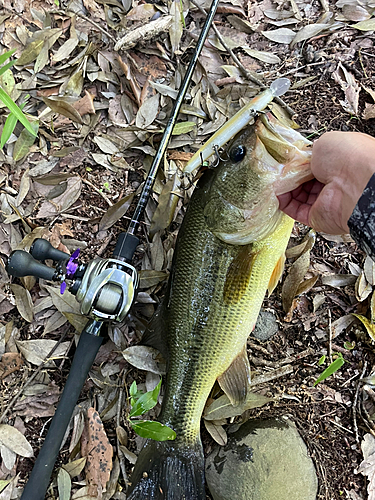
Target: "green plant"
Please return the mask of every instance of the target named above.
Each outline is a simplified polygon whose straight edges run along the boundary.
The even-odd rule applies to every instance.
[[[5,144],[9,139],[18,121],[20,121],[25,128],[34,136],[36,136],[36,132],[25,115],[22,110],[26,103],[26,101],[19,107],[5,91],[0,85],[0,99],[8,109],[10,113],[5,122],[1,136],[0,144],[0,148],[3,148]],[[12,55],[15,51],[15,48],[5,53],[0,56],[0,76],[10,69],[13,64],[15,64],[16,60],[5,63]]]
[[[345,359],[344,359],[342,354],[340,353],[333,353],[333,355],[337,356],[335,360],[325,369],[314,383],[314,387],[319,383],[321,382],[330,376],[343,366],[344,362],[345,364]],[[320,358],[318,364],[321,365],[325,362],[326,357],[325,355]]]
[[[171,428],[156,421],[144,420],[131,420],[131,419],[142,415],[151,409],[156,405],[161,386],[161,380],[154,390],[144,393],[138,390],[136,382],[133,382],[130,388],[130,396],[131,410],[128,417],[128,420],[134,431],[140,436],[146,438],[150,438],[157,441],[174,440],[176,437],[176,433]]]

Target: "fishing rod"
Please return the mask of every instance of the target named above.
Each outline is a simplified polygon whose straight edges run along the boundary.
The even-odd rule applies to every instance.
[[[105,335],[109,322],[123,322],[134,300],[139,283],[139,277],[136,270],[131,264],[134,253],[140,241],[136,234],[141,219],[151,194],[158,168],[165,153],[175,124],[199,57],[218,6],[219,0],[213,0],[180,88],[156,155],[154,159],[127,231],[119,235],[112,258],[105,259],[97,258],[87,264],[80,264],[78,260],[79,250],[70,255],[54,248],[46,239],[36,239],[28,252],[17,250],[12,253],[7,264],[7,271],[11,276],[20,277],[30,276],[60,283],[60,290],[63,294],[67,287],[80,303],[81,313],[90,319],[81,334],[64,389],[44,442],[20,500],[44,500],[51,476],[64,436],[84,383]],[[56,263],[55,268],[47,266],[43,262],[49,258]]]

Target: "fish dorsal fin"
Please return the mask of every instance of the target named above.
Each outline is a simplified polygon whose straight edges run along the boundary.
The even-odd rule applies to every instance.
[[[217,379],[220,386],[234,406],[237,406],[245,401],[249,392],[251,383],[251,373],[245,345],[240,353],[233,361],[227,370],[221,375]]]
[[[283,273],[286,258],[284,253],[279,259],[276,264],[274,269],[271,275],[268,286],[268,294],[271,295],[271,294],[276,287]]]
[[[238,303],[247,291],[251,276],[254,264],[256,260],[257,252],[252,252],[252,244],[242,246],[237,255],[229,266],[226,276],[223,293],[224,295],[224,302],[229,305]]]

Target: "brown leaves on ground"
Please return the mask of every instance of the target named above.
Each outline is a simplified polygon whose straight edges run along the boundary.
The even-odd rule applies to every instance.
[[[88,495],[92,496],[100,500],[106,490],[106,485],[110,477],[112,466],[113,449],[109,441],[98,413],[94,408],[89,408],[87,414],[87,419],[81,442],[81,450],[82,456],[87,456],[87,460],[85,468],[86,476],[86,482],[88,486]]]
[[[368,500],[375,500],[375,437],[368,433],[364,437],[361,446],[364,458],[356,472],[367,476],[368,482],[367,490],[368,492]]]

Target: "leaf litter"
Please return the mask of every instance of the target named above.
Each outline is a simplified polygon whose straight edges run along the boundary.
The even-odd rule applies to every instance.
[[[5,1],[0,14],[1,50],[16,49],[16,66],[0,77],[0,82],[38,128],[38,137],[27,136],[19,122],[0,153],[1,255],[0,311],[4,317],[0,367],[5,387],[1,410],[5,410],[11,398],[66,332],[70,337],[19,398],[2,423],[15,429],[21,419],[24,433],[36,454],[40,446],[38,432],[52,415],[71,363],[64,354],[84,325],[76,300],[50,285],[30,279],[9,281],[4,270],[7,255],[16,248],[29,248],[36,237],[49,238],[57,248],[71,252],[80,247],[86,262],[97,256],[110,256],[118,233],[126,227],[138,192],[159,142],[188,61],[191,44],[198,38],[202,15],[195,5],[183,1],[157,4],[86,0],[70,2],[69,10],[45,0],[32,5],[26,0],[17,1],[17,16],[10,1]],[[171,265],[177,233],[191,190],[180,189],[179,171],[202,143],[264,86],[280,75],[291,77],[294,90],[286,98],[297,113],[296,120],[313,139],[327,129],[373,132],[373,7],[370,2],[340,0],[335,4],[299,2],[284,3],[265,0],[246,5],[235,1],[220,4],[215,20],[227,47],[211,32],[158,178],[142,228],[142,244],[135,260],[141,272],[141,294],[126,324],[116,326],[96,361],[71,425],[73,435],[66,441],[71,457],[57,475],[55,495],[86,497],[94,491],[106,498],[124,498],[124,488],[139,447],[133,431],[122,418],[128,402],[118,391],[126,392],[134,379],[139,386],[166,370],[160,355],[136,344],[162,296]],[[248,353],[262,383],[256,390],[266,403],[261,408],[236,410],[235,416],[206,421],[205,445],[210,446],[208,434],[224,445],[226,418],[245,419],[253,415],[272,416],[286,410],[274,396],[293,398],[304,403],[286,407],[306,437],[313,456],[319,456],[318,474],[323,470],[318,498],[342,498],[334,486],[338,479],[353,498],[365,496],[365,484],[360,475],[352,477],[362,459],[350,432],[345,436],[350,446],[344,445],[342,431],[328,419],[350,430],[355,429],[349,410],[364,359],[374,365],[372,342],[366,331],[373,331],[373,264],[348,240],[318,235],[314,246],[305,229],[296,224],[283,282],[263,305],[277,316],[280,333],[264,343],[251,338]],[[104,425],[97,428],[115,431],[119,422],[124,426],[118,456],[104,478],[91,478],[79,439],[93,398],[99,406]],[[341,372],[311,389],[321,370],[316,361],[328,351],[328,338],[347,360]],[[23,486],[33,462],[24,462],[20,481],[16,475],[21,463],[10,447],[1,457],[9,467],[14,462],[12,482],[4,471],[0,475],[9,499],[19,480]],[[375,411],[365,391],[359,393],[358,402],[368,423]],[[267,372],[283,369],[293,357],[293,375],[267,382]],[[81,474],[82,484],[70,483],[63,469],[69,474]],[[305,362],[298,360],[298,355],[309,347],[313,352]],[[3,125],[9,111],[1,104],[0,112]],[[227,53],[230,47],[242,67]],[[323,439],[316,439],[318,425]],[[67,223],[68,233],[58,227]],[[220,392],[212,400],[220,401]]]

